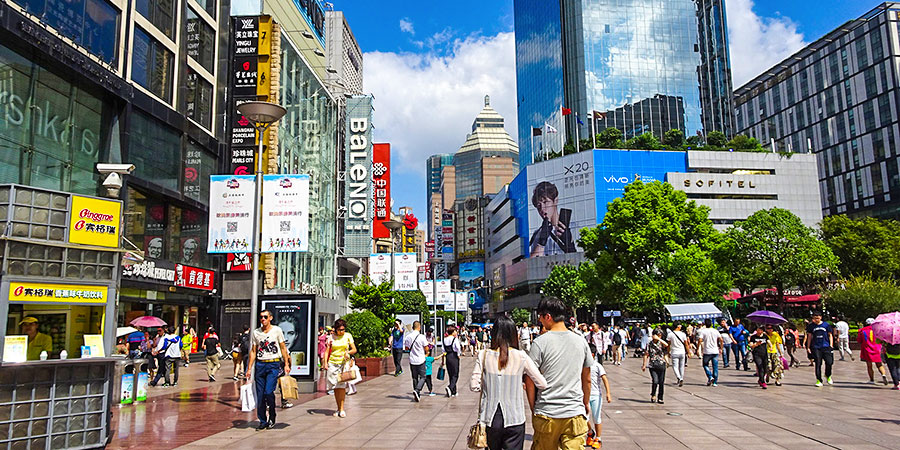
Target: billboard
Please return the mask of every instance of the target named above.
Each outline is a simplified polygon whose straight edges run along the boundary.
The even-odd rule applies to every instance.
[[[208,229],[207,253],[253,252],[253,217],[255,189],[254,175],[211,175],[210,180],[209,220]]]
[[[308,251],[309,237],[309,185],[310,179],[308,175],[292,174],[294,175],[263,175],[262,235],[261,252],[303,252]]]
[[[312,298],[308,299],[284,300],[268,300],[262,302],[262,309],[271,311],[273,317],[272,324],[280,327],[284,335],[286,347],[291,359],[291,370],[290,375],[294,376],[301,375],[310,375],[314,357],[310,337],[310,329],[313,325],[312,310]]]
[[[485,265],[483,261],[475,261],[471,262],[463,262],[459,264],[459,273],[460,281],[465,282],[469,282],[478,278],[484,277],[485,273]]]
[[[380,254],[370,254],[369,261],[369,277],[375,285],[380,284],[391,279],[391,265],[390,254],[378,253]]]
[[[596,204],[594,200],[594,164],[592,152],[580,152],[567,157],[557,158],[527,167],[528,231],[528,256],[533,257],[577,252],[576,244],[581,227],[596,226]]]
[[[687,172],[686,152],[627,150],[600,150],[594,152],[594,165],[596,169],[596,193],[595,197],[598,222],[602,221],[607,209],[607,204],[622,196],[626,185],[638,179],[644,182],[665,181],[667,172]]]
[[[413,291],[417,289],[418,273],[417,257],[416,253],[394,253],[394,289],[398,291]]]
[[[372,186],[372,133],[373,97],[369,95],[352,97],[346,100],[345,159],[346,175],[344,183],[344,200],[343,205],[346,210],[346,217],[344,221],[344,254],[349,257],[365,257],[372,252],[372,221],[373,217],[372,204],[373,191]]]
[[[391,233],[382,223],[390,219],[391,207],[390,184],[390,144],[373,144],[372,172],[372,176],[374,187],[374,216],[372,232],[372,238],[391,238]]]

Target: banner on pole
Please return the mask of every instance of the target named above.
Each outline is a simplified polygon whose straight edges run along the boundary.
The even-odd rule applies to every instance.
[[[451,289],[451,283],[449,279],[438,279],[436,291],[437,297],[437,305],[444,306],[445,310],[452,310],[455,305],[455,299]]]
[[[308,252],[309,228],[309,175],[303,174],[275,175],[263,175],[262,242],[262,252]]]
[[[413,291],[417,289],[417,281],[418,270],[416,253],[394,253],[394,289],[398,291]]]
[[[210,191],[207,253],[244,253],[253,251],[253,216],[255,192],[254,175],[211,175],[210,180]]]
[[[455,292],[455,310],[465,312],[468,306],[467,303],[468,302],[467,298],[468,296],[466,292]]]
[[[369,258],[369,277],[373,283],[373,284],[378,285],[391,279],[391,274],[390,276],[391,266],[390,254],[379,253],[377,254],[372,253]]]
[[[419,289],[425,295],[427,305],[431,306],[434,304],[433,297],[433,280],[427,279],[428,280],[423,280],[419,282]]]

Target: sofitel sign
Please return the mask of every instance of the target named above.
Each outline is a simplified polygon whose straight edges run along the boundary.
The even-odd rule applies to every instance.
[[[686,178],[683,182],[685,187],[695,186],[699,188],[706,187],[736,187],[741,189],[746,188],[754,189],[757,187],[752,180],[705,180],[699,179],[692,181]]]

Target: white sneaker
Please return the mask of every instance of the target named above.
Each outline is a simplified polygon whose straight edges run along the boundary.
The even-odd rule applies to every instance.
[[[453,396],[450,389],[449,386],[445,388],[446,394],[448,398]]]

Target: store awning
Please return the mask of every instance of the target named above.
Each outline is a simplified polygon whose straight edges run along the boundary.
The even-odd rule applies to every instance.
[[[711,318],[717,318],[722,316],[722,312],[716,307],[714,303],[683,303],[681,304],[672,304],[664,305],[673,320],[686,320],[690,319],[695,320]]]

